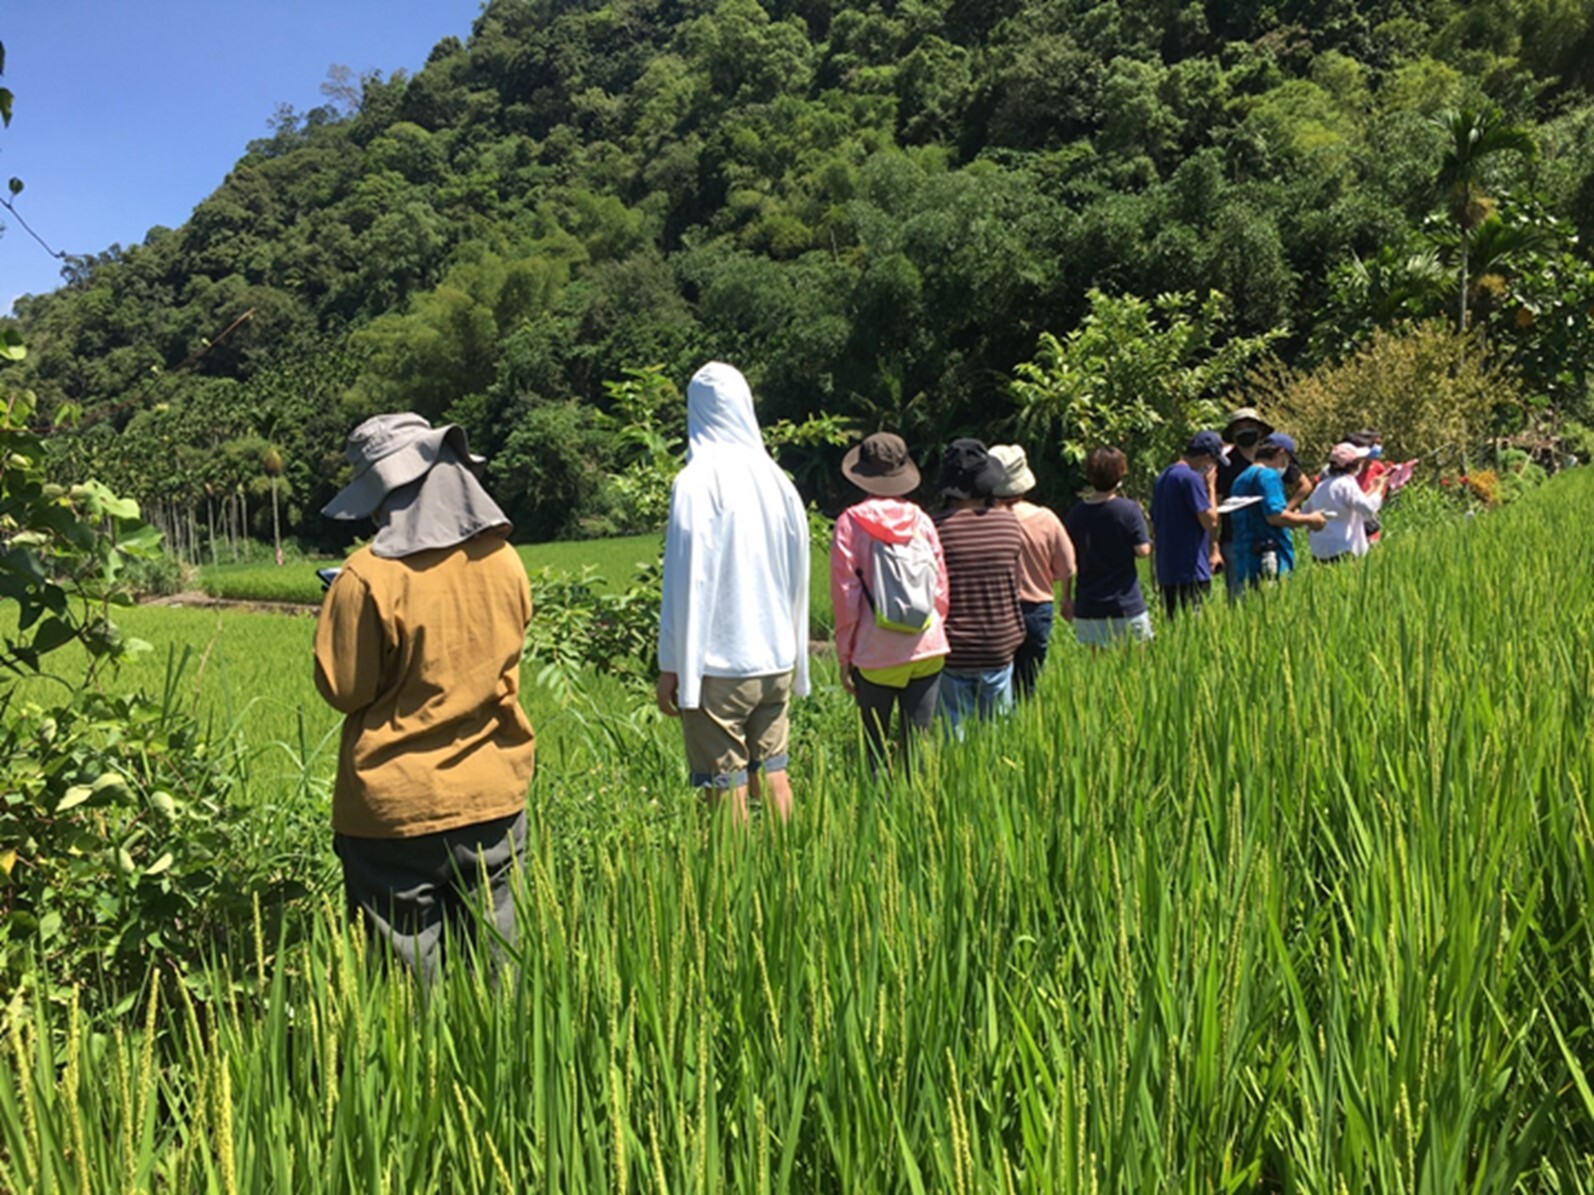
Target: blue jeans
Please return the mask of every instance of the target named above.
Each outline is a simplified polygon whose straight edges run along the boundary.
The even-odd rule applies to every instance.
[[[1223,564],[1223,573],[1225,590],[1229,601],[1238,601],[1243,595],[1245,587],[1245,580],[1236,562],[1239,556],[1233,551],[1232,542],[1225,542],[1219,545]]]
[[[998,713],[1006,714],[1013,708],[1013,664],[1009,664],[996,669],[967,671],[948,668],[942,671],[939,693],[939,709],[953,735],[961,739],[963,722],[973,714],[985,720]]]
[[[1053,602],[1020,602],[1026,635],[1013,660],[1014,679],[1018,696],[1025,699],[1033,693],[1038,675],[1048,655],[1049,641],[1053,627],[1055,608]]]

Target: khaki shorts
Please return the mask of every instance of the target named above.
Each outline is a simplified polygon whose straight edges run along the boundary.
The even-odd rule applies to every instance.
[[[744,787],[750,770],[780,771],[786,769],[789,732],[788,712],[793,674],[788,673],[746,678],[702,677],[699,707],[680,711],[688,764],[693,786],[726,789]]]

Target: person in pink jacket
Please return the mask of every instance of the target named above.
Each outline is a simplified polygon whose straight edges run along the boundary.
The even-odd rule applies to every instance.
[[[888,737],[906,761],[913,733],[927,731],[937,708],[940,675],[949,649],[945,628],[949,593],[945,558],[931,517],[904,496],[918,488],[921,478],[903,439],[891,433],[877,433],[851,449],[843,461],[842,473],[869,497],[845,510],[837,520],[832,543],[830,584],[838,661],[843,686],[858,701],[871,768],[878,772],[886,761]],[[933,575],[923,579],[933,585],[933,606],[922,629],[904,629],[883,612],[884,594],[878,604],[869,579],[878,577],[877,540],[892,560],[933,562]],[[895,736],[891,734],[894,711],[898,715]]]

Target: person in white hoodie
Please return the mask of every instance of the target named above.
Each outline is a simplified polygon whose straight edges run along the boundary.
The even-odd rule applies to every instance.
[[[666,537],[658,650],[661,673],[655,694],[662,713],[681,718],[692,783],[729,802],[734,819],[746,821],[749,785],[755,797],[764,792],[777,819],[790,817],[793,795],[786,771],[791,697],[808,695],[808,602],[810,561],[807,512],[794,486],[764,448],[748,383],[736,368],[713,361],[694,374],[687,389],[688,462],[674,482]]]
[[[860,709],[869,764],[876,773],[886,764],[886,743],[896,714],[895,750],[907,762],[912,734],[928,731],[937,709],[941,675],[949,648],[945,627],[950,593],[945,558],[933,520],[918,506],[904,497],[919,487],[921,476],[900,436],[878,432],[851,449],[842,462],[842,473],[868,497],[843,511],[837,520],[832,541],[830,583],[838,664],[844,689],[853,695]],[[877,544],[907,546],[920,544],[926,566],[934,566],[933,614],[922,627],[896,627],[879,614],[881,597],[870,590]]]

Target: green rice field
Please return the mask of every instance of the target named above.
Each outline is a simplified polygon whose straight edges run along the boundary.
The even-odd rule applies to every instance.
[[[592,567],[599,581],[612,589],[629,584],[640,566],[657,563],[662,559],[663,535],[649,534],[603,540],[565,541],[517,546],[517,550],[530,574],[546,569],[561,573],[578,573]],[[241,601],[319,604],[323,590],[315,569],[338,563],[331,559],[290,561],[279,567],[270,561],[202,566],[198,571],[198,587],[211,597]],[[817,635],[829,629],[828,550],[815,546],[811,571],[810,602]]]
[[[319,603],[323,589],[314,570],[338,563],[334,560],[291,561],[280,567],[269,560],[238,564],[205,565],[199,571],[199,587],[213,597],[238,600]],[[640,565],[654,563],[661,557],[663,539],[660,535],[650,534],[605,540],[567,541],[520,546],[518,550],[529,573],[545,568],[574,573],[590,565],[609,586],[628,583]]]
[[[860,772],[853,715],[828,665],[796,717],[794,822],[740,833],[704,818],[686,788],[675,727],[646,712],[646,695],[604,686],[562,706],[526,687],[542,744],[512,962],[498,973],[457,964],[433,991],[375,967],[344,927],[328,836],[308,841],[304,866],[319,887],[282,936],[235,943],[201,989],[153,981],[119,1025],[92,1024],[72,991],[36,988],[6,1011],[0,1082],[0,1191],[517,1192],[1531,1192],[1594,1192],[1594,600],[1594,470],[1578,469],[1505,510],[1398,538],[1356,566],[1306,571],[1278,590],[1170,627],[1145,649],[1089,656],[1061,635],[1037,697],[1009,720],[926,750],[918,774],[876,785]],[[123,621],[157,648],[123,683],[150,683],[169,645],[193,649],[180,683],[257,755],[250,799],[320,809],[333,764],[332,718],[311,690],[307,617],[139,609]]]

